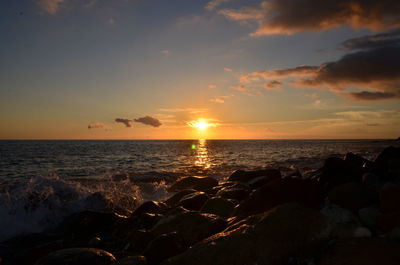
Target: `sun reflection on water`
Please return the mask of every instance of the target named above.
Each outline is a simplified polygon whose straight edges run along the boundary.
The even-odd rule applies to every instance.
[[[211,163],[207,147],[207,143],[205,139],[199,139],[198,142],[198,144],[196,145],[192,145],[192,148],[193,149],[196,151],[196,158],[195,163],[194,161],[195,166],[200,167],[204,169],[208,169],[211,167]],[[193,148],[193,147],[195,146],[195,148]]]

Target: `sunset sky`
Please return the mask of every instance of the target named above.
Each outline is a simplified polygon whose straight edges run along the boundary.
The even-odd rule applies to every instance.
[[[3,0],[0,5],[0,139],[185,139],[190,138],[233,139],[398,138],[400,134],[400,1],[338,0],[274,0],[268,1],[240,0]]]

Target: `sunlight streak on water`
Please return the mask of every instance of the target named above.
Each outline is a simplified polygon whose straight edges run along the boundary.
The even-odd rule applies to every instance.
[[[195,166],[200,167],[204,169],[208,169],[211,167],[211,163],[209,155],[208,156],[207,141],[204,139],[199,139],[197,147],[195,150],[196,150],[196,158],[195,163],[194,161]]]

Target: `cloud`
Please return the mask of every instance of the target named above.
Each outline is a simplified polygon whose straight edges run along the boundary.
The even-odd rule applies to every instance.
[[[258,82],[262,81],[272,82],[276,79],[280,79],[291,78],[291,85],[304,88],[318,88],[316,89],[328,88],[335,92],[349,97],[356,100],[370,101],[400,98],[400,45],[395,36],[399,33],[389,33],[363,37],[346,41],[342,45],[353,51],[345,55],[336,61],[328,62],[324,63],[319,66],[300,66],[292,68],[267,70],[250,73],[239,78],[242,83]],[[360,91],[354,91],[355,88]]]
[[[169,56],[170,55],[170,51],[166,49],[162,50],[161,49],[160,53],[166,56]]]
[[[111,129],[113,128],[103,123],[99,122],[92,122],[88,125],[88,129]]]
[[[233,70],[233,69],[225,67],[224,70],[224,71],[228,72],[232,72]]]
[[[212,89],[217,88],[217,86],[212,84],[211,84],[207,86],[209,87],[207,88]]]
[[[41,7],[40,8],[49,14],[54,15],[59,9],[64,0],[37,0],[37,4]]]
[[[129,119],[123,118],[116,118],[115,121],[115,123],[121,123],[125,125],[127,127],[132,127],[132,125],[133,121]]]
[[[134,119],[134,122],[143,123],[143,124],[155,127],[158,127],[162,125],[160,121],[157,119],[149,116],[145,116],[140,118]]]
[[[225,100],[221,98],[212,98],[214,99],[210,99],[210,102],[222,104],[226,101]]]
[[[269,82],[265,84],[264,83],[264,88],[268,90],[282,90],[282,84],[284,84],[280,81],[276,80],[273,80]]]
[[[178,113],[185,112],[192,114],[196,114],[203,113],[207,111],[207,109],[195,108],[160,108],[159,111],[162,112]]]
[[[205,9],[210,10],[210,11],[215,9],[221,5],[227,2],[232,1],[230,0],[213,0],[209,2],[208,2],[206,6],[205,5]]]
[[[240,85],[238,86],[232,86],[231,88],[235,90],[240,91],[242,92],[247,90],[247,87],[244,85]]]
[[[379,34],[355,38],[347,40],[340,44],[340,48],[347,50],[363,50],[379,48],[386,47],[400,46],[400,29],[399,29]]]
[[[307,31],[322,31],[338,27],[344,25],[348,25],[355,29],[369,29],[375,31],[380,31],[389,29],[393,29],[400,26],[400,2],[396,0],[381,0],[377,1],[371,0],[328,0],[324,1],[318,0],[272,0],[270,1],[262,1],[258,7],[243,7],[239,9],[223,9],[218,12],[231,20],[250,22],[257,22],[258,28],[250,35],[259,36],[273,34],[290,34]]]

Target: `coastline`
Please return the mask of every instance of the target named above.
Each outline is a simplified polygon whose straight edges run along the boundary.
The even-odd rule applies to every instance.
[[[164,184],[167,192],[162,194],[160,201],[145,201],[132,214],[117,208],[100,195],[91,196],[92,203],[102,201],[96,211],[83,209],[69,216],[59,225],[43,232],[15,237],[1,243],[0,250],[1,264],[36,264],[40,265],[57,264],[161,264],[165,265],[192,264],[271,264],[315,264],[319,265],[340,264],[345,260],[353,264],[392,264],[399,260],[400,234],[400,148],[387,147],[373,162],[348,152],[344,158],[332,157],[325,160],[321,168],[302,174],[298,171],[283,175],[278,168],[268,168],[253,171],[237,170],[225,178],[218,180],[211,177],[185,177]],[[366,252],[363,258],[358,252]]]

